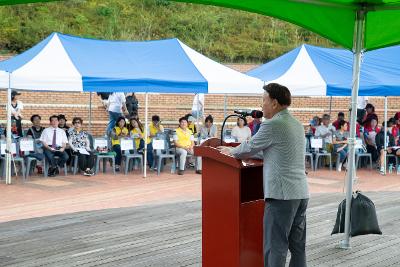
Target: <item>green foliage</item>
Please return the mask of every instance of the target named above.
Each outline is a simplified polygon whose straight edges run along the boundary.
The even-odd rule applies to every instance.
[[[116,40],[146,40],[168,38],[178,38],[182,41],[196,50],[210,57],[223,62],[263,62],[274,58],[303,43],[325,46],[334,46],[331,42],[308,31],[288,23],[267,17],[242,11],[210,6],[170,2],[166,0],[71,0],[69,1],[0,7],[0,51],[19,53],[31,47],[54,31],[86,37]]]

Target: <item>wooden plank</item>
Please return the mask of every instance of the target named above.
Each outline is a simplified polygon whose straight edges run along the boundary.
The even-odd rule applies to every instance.
[[[62,267],[82,266],[86,267],[107,266],[201,266],[201,203],[197,201],[169,204],[94,211],[9,222],[0,224],[0,266],[21,267],[55,266]],[[343,198],[343,194],[315,194],[311,198],[307,216],[308,221],[307,246],[308,266],[400,266],[400,231],[400,192],[376,192],[367,194],[376,204],[380,226],[383,232],[382,236],[373,235],[356,237],[351,240],[353,248],[349,251],[335,248],[343,236],[339,235],[329,236],[336,218],[337,206]]]

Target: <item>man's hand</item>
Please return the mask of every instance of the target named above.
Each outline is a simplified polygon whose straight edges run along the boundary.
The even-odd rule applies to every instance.
[[[224,146],[220,146],[216,148],[223,154],[231,156],[232,155],[231,150],[234,148],[230,147]]]
[[[61,152],[64,152],[65,148],[66,147],[62,147],[62,149],[61,147],[59,151]]]

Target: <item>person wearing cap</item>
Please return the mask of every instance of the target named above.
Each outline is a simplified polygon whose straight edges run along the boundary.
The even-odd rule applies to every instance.
[[[22,127],[22,117],[23,119],[22,113],[23,109],[23,105],[22,101],[18,100],[20,93],[14,90],[11,93],[11,110],[12,120],[15,120],[18,134],[18,136],[22,137],[23,136]]]
[[[365,108],[366,112],[366,113],[362,122],[362,125],[365,127],[370,127],[372,119],[376,119],[374,120],[378,121],[378,118],[375,112],[375,107],[370,103],[368,103]]]
[[[194,122],[195,122],[195,118],[190,114],[186,114],[185,116],[188,124],[187,127],[191,132],[195,137],[197,133],[197,131],[196,126]]]

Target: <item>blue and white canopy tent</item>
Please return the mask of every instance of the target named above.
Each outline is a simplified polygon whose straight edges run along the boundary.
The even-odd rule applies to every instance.
[[[248,72],[248,75],[259,78],[267,82],[277,82],[285,85],[289,87],[294,95],[301,96],[351,96],[353,61],[353,55],[349,50],[324,48],[308,45],[303,45],[267,63]],[[361,65],[359,96],[400,96],[400,46],[394,46],[364,53]]]
[[[248,76],[216,62],[195,51],[177,39],[138,42],[98,40],[53,33],[44,40],[25,52],[15,57],[0,63],[0,88],[8,88],[8,107],[10,106],[11,97],[11,89],[74,92],[100,92],[185,93],[242,94],[261,94],[263,83],[260,79]],[[11,147],[11,133],[8,131],[7,150]],[[11,129],[10,120],[11,114],[8,108],[8,120],[7,129]],[[11,183],[11,174],[7,171],[6,183]],[[146,93],[145,118],[147,129],[147,97]],[[12,163],[8,159],[7,168]]]
[[[353,63],[353,55],[349,50],[324,48],[308,45],[303,45],[271,61],[248,72],[248,75],[259,78],[268,83],[275,82],[283,84],[289,87],[293,95],[302,96],[351,96]],[[400,96],[400,46],[389,47],[370,51],[363,54],[360,72],[359,96],[385,96],[384,118],[386,130],[387,114],[387,96]]]

